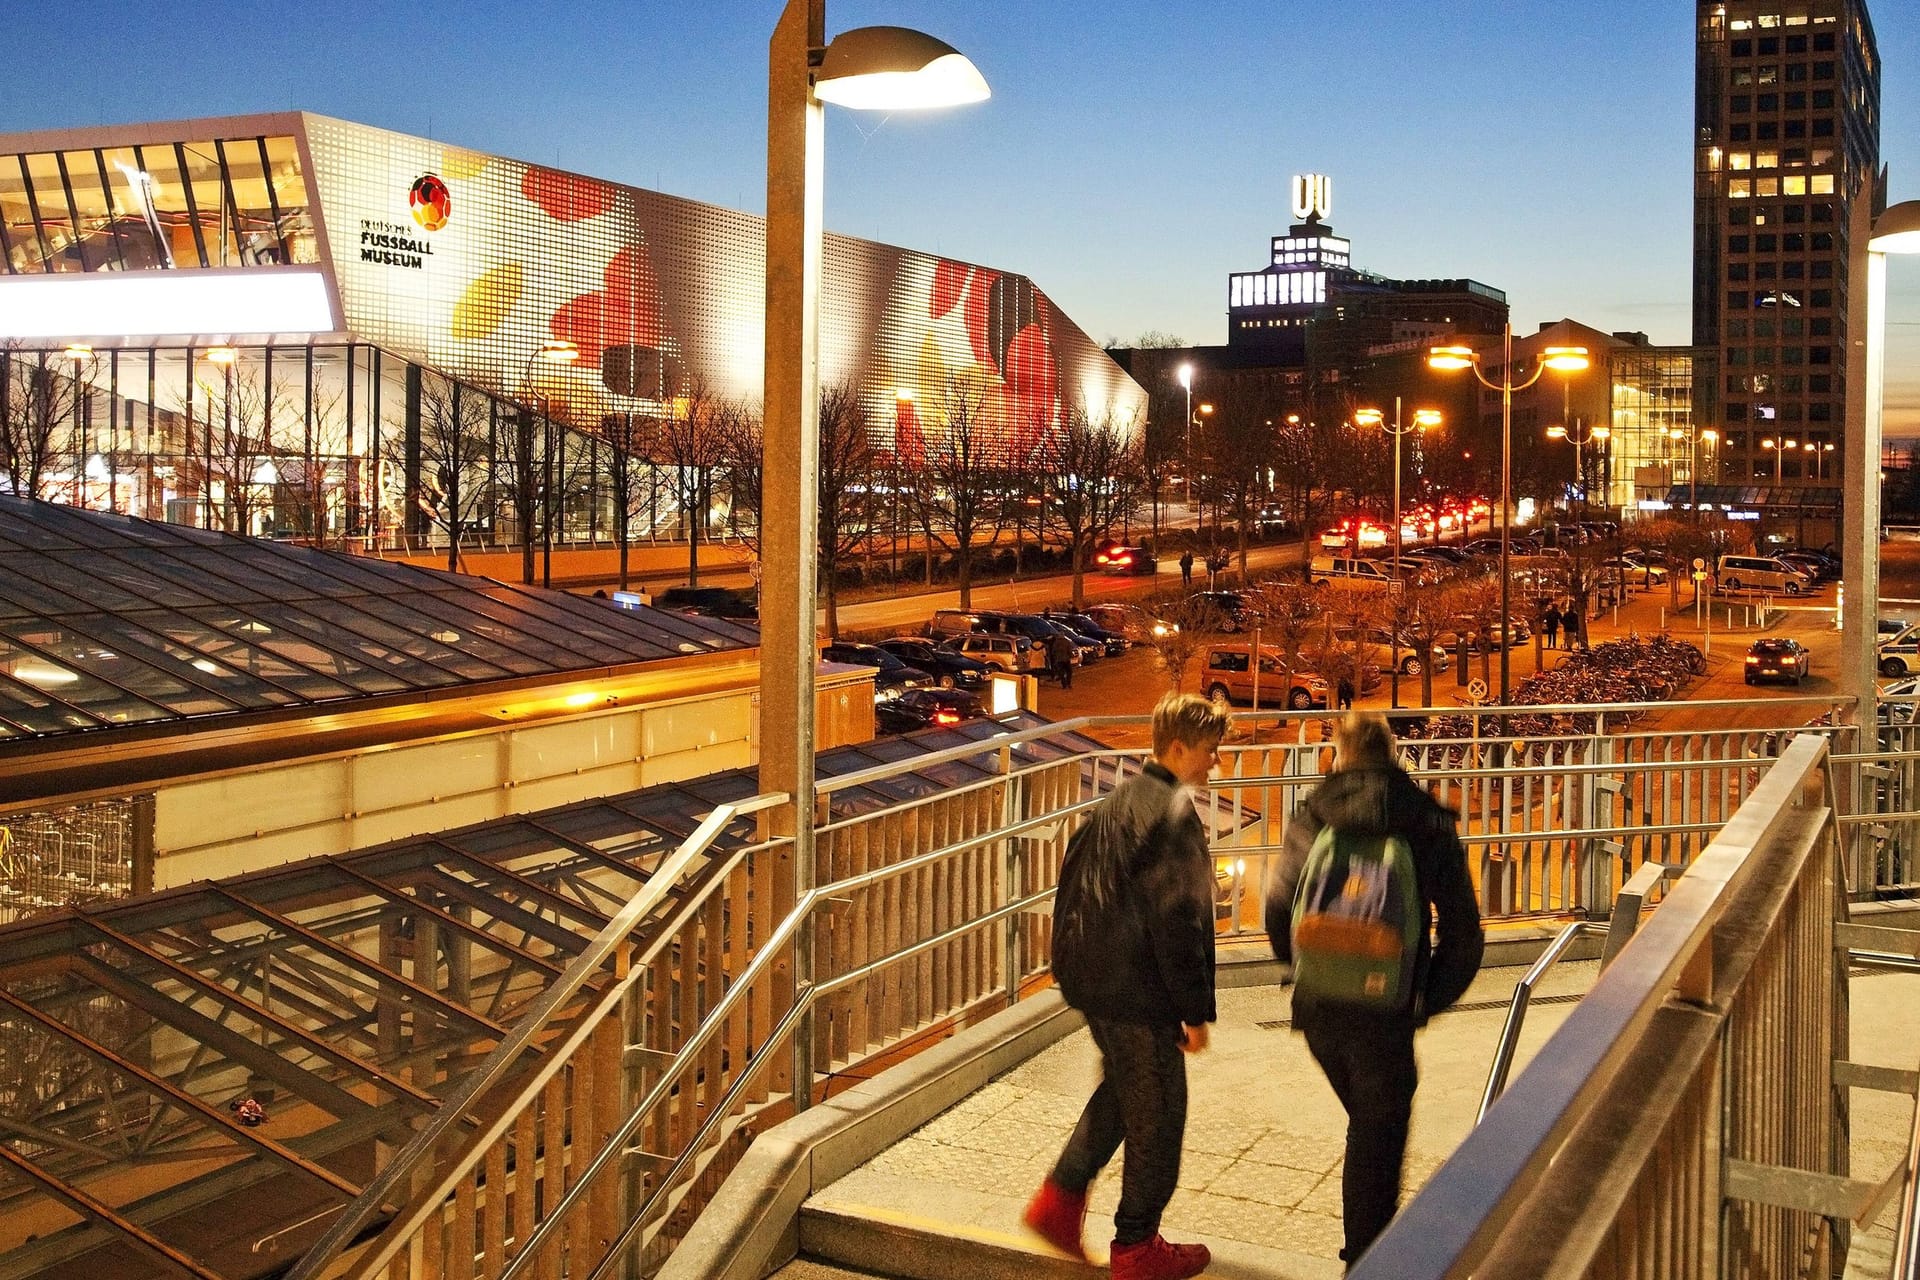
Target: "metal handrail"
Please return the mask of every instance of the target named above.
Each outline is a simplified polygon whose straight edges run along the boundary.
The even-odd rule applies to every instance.
[[[1532,993],[1544,976],[1581,936],[1605,935],[1606,939],[1601,961],[1603,971],[1637,930],[1641,903],[1671,870],[1660,863],[1643,863],[1620,891],[1613,914],[1607,922],[1588,921],[1574,922],[1562,930],[1517,984],[1495,1053],[1476,1119],[1477,1125],[1505,1090]],[[1595,834],[1582,830],[1581,835]]]
[[[1708,976],[1696,959],[1712,940],[1737,891],[1764,885],[1768,893],[1784,893],[1786,888],[1758,880],[1753,851],[1802,838],[1814,816],[1801,806],[1807,786],[1824,765],[1825,740],[1817,735],[1799,735],[1641,931],[1638,939],[1580,1004],[1516,1083],[1514,1096],[1524,1100],[1472,1131],[1455,1155],[1361,1260],[1355,1276],[1440,1277],[1471,1269],[1525,1195],[1553,1165],[1562,1139],[1607,1090],[1672,991],[1704,998],[1697,989]]]
[[[1920,1103],[1916,1104],[1906,1160],[1906,1169],[1901,1195],[1901,1208],[1895,1235],[1891,1280],[1920,1280]]]
[[[771,793],[716,807],[682,842],[632,898],[621,907],[468,1076],[452,1092],[408,1143],[366,1184],[347,1210],[288,1271],[286,1280],[315,1280],[335,1259],[455,1127],[466,1122],[475,1101],[502,1080],[554,1018],[627,939],[634,929],[660,906],[694,860],[702,856],[735,819],[789,803],[787,793]],[[468,1148],[471,1161],[477,1162],[485,1148],[475,1143]],[[555,1067],[563,1055],[553,1054],[549,1067]]]

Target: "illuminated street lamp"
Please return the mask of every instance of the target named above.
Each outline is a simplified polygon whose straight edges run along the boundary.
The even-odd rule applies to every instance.
[[[1186,393],[1185,436],[1185,463],[1183,469],[1185,480],[1185,501],[1191,515],[1192,499],[1192,436],[1193,418],[1192,385],[1195,366],[1184,361],[1177,369],[1177,378]]]
[[[231,443],[232,427],[232,384],[233,368],[238,359],[238,352],[233,346],[221,345],[209,348],[203,355],[207,361],[220,367],[223,375],[223,404],[224,426],[227,440]],[[209,413],[205,429],[206,450],[204,471],[201,480],[203,503],[203,527],[212,530],[214,515],[212,489],[214,462],[213,422]]]
[[[89,506],[87,491],[87,458],[89,447],[90,394],[82,389],[83,367],[94,358],[94,349],[86,343],[70,343],[65,348],[63,354],[72,364],[72,374],[74,427],[73,432],[76,445],[75,488],[76,504],[84,508]]]
[[[1394,442],[1392,534],[1394,590],[1404,590],[1401,567],[1403,537],[1401,475],[1402,440],[1407,435],[1417,431],[1422,433],[1441,424],[1442,418],[1438,410],[1426,409],[1416,410],[1412,420],[1403,425],[1401,419],[1402,399],[1395,396],[1393,422],[1388,425],[1379,409],[1358,410],[1354,415],[1356,424],[1387,430]],[[1399,683],[1398,626],[1390,626],[1391,703],[1394,708],[1399,708]],[[1423,660],[1431,662],[1431,653]]]
[[[1583,428],[1577,422],[1571,429],[1563,425],[1549,426],[1546,431],[1548,439],[1572,441],[1575,451],[1575,487],[1583,515],[1588,505],[1588,493],[1584,468],[1583,448],[1586,444],[1604,442],[1610,438],[1611,432],[1609,428],[1602,426]]]
[[[551,412],[542,407],[546,403],[533,385],[533,370],[536,363],[563,365],[570,364],[579,358],[580,353],[576,344],[565,339],[548,338],[540,343],[530,354],[523,368],[521,384],[530,394],[532,403],[526,411],[538,413],[542,421],[542,588],[551,587],[551,562],[554,533],[555,477],[553,458],[555,431]]]
[[[1830,441],[1816,445],[1813,441],[1809,441],[1803,446],[1810,455],[1810,462],[1813,468],[1813,479],[1826,479],[1825,467],[1831,464],[1827,460],[1828,455],[1835,451],[1835,445]]]
[[[1853,699],[1857,723],[1871,727],[1877,720],[1876,653],[1877,612],[1871,604],[1879,598],[1879,547],[1882,485],[1875,479],[1882,453],[1887,314],[1887,256],[1920,254],[1920,201],[1909,200],[1889,206],[1875,218],[1871,212],[1877,195],[1871,175],[1855,199],[1851,236],[1849,333],[1864,344],[1864,378],[1850,378],[1842,485],[1847,500],[1842,503],[1845,599],[1865,603],[1846,612],[1842,620],[1841,693]]]
[[[1797,450],[1800,444],[1797,440],[1780,437],[1763,438],[1760,445],[1764,449],[1772,449],[1776,456],[1775,466],[1772,477],[1777,485],[1784,480],[1782,450]]]
[[[1196,415],[1190,419],[1188,433],[1188,456],[1186,472],[1187,480],[1187,503],[1189,510],[1195,521],[1195,532],[1197,537],[1204,523],[1203,514],[1195,509],[1192,491],[1192,477],[1197,465],[1192,446],[1193,428],[1201,425],[1201,420],[1211,418],[1215,411],[1215,406],[1207,401],[1196,406]],[[1206,439],[1203,435],[1203,446]],[[1216,508],[1216,523],[1218,513]]]
[[[1481,367],[1481,353],[1473,348],[1460,345],[1430,348],[1428,366],[1439,371],[1471,370],[1478,381],[1488,389],[1502,393],[1501,527],[1499,565],[1501,608],[1500,704],[1507,705],[1510,688],[1510,650],[1505,640],[1511,628],[1510,603],[1511,451],[1512,393],[1531,387],[1550,369],[1563,373],[1582,371],[1591,365],[1585,346],[1548,346],[1539,351],[1533,371],[1523,380],[1516,382],[1513,377],[1512,329],[1510,323],[1504,328],[1503,345],[1504,361],[1499,382],[1489,379]]]
[[[823,247],[824,103],[882,111],[951,106],[984,101],[990,94],[984,78],[968,59],[931,35],[896,27],[860,28],[826,41],[825,0],[788,0],[770,40],[767,157],[764,451],[775,465],[766,466],[762,510],[761,689],[759,786],[762,793],[786,793],[793,803],[772,815],[775,833],[791,835],[791,879],[783,876],[778,896],[806,894],[814,884],[813,830],[819,426],[819,331]],[[794,1036],[794,1095],[798,1108],[810,1103],[811,1048],[807,1034]],[[797,985],[811,981],[811,932],[804,927],[794,946],[795,965],[780,981]]]

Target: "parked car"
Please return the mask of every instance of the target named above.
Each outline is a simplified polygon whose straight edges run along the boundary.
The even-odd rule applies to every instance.
[[[1082,636],[1101,642],[1105,647],[1107,656],[1116,656],[1130,647],[1131,641],[1124,633],[1101,625],[1087,613],[1050,609],[1042,612],[1041,616],[1051,621],[1063,623]]]
[[[1283,701],[1291,710],[1324,709],[1329,703],[1330,688],[1327,680],[1315,674],[1289,670],[1277,648],[1261,645],[1258,666],[1259,693],[1270,705]],[[1255,672],[1252,662],[1251,645],[1245,642],[1225,642],[1207,646],[1202,655],[1201,678],[1203,688],[1211,699],[1227,702],[1252,702],[1255,694]]]
[[[1617,571],[1619,578],[1628,585],[1664,586],[1669,579],[1669,570],[1663,566],[1638,557],[1623,554],[1611,557],[1602,562],[1602,570],[1612,569]]]
[[[1269,537],[1291,536],[1299,532],[1298,526],[1291,520],[1284,507],[1269,505],[1262,508],[1255,520],[1257,530],[1261,535]]]
[[[876,706],[876,730],[883,733],[905,733],[927,728],[950,726],[982,717],[985,711],[981,700],[972,693],[955,689],[916,689]]]
[[[1778,558],[1770,556],[1724,555],[1719,558],[1716,568],[1716,581],[1719,591],[1734,592],[1748,589],[1797,595],[1812,589],[1812,579]]]
[[[1351,628],[1340,628],[1334,632],[1337,641],[1357,651],[1360,662],[1383,671],[1394,670],[1396,646],[1392,642],[1392,634],[1387,628],[1367,628],[1357,631]],[[1397,647],[1399,673],[1404,676],[1419,676],[1429,664],[1435,672],[1445,672],[1451,668],[1451,657],[1443,647],[1433,646],[1424,656],[1417,647],[1409,644],[1403,639]]]
[[[1775,557],[1794,569],[1802,573],[1815,583],[1833,576],[1825,559],[1811,552],[1795,550],[1783,550],[1775,553]]]
[[[1117,631],[1137,642],[1144,643],[1177,629],[1174,625],[1149,613],[1138,605],[1109,602],[1088,606],[1085,612],[1096,624],[1109,631]]]
[[[675,586],[664,589],[654,600],[654,606],[688,615],[757,621],[758,614],[754,591],[717,586],[707,587]]]
[[[1199,591],[1188,597],[1189,604],[1196,608],[1212,610],[1219,620],[1217,629],[1228,632],[1238,631],[1248,624],[1252,615],[1251,603],[1243,594],[1233,591]]]
[[[1023,674],[1047,667],[1044,652],[1038,650],[1023,636],[971,633],[952,637],[941,644],[955,652],[1010,673]]]
[[[919,668],[933,675],[938,686],[944,688],[976,689],[984,685],[992,668],[987,664],[945,648],[921,637],[896,637],[878,642],[877,646],[908,665]]]
[[[1744,682],[1752,686],[1765,680],[1788,681],[1797,686],[1803,682],[1808,672],[1810,652],[1796,640],[1786,637],[1764,637],[1751,643],[1745,659]]]
[[[1510,624],[1504,634],[1497,621],[1485,628],[1493,649],[1521,644],[1531,638],[1532,632],[1530,627],[1522,618],[1510,618]],[[1480,640],[1482,629],[1478,622],[1469,615],[1459,615],[1449,620],[1449,625],[1456,634],[1466,640],[1469,653],[1476,654],[1480,652]]]
[[[1344,585],[1390,588],[1396,585],[1391,561],[1342,556],[1319,556],[1312,559],[1310,575],[1313,586],[1323,586],[1337,581]]]
[[[1056,634],[1064,634],[1074,647],[1074,665],[1081,665],[1104,657],[1105,645],[1078,635],[1069,628],[1035,614],[979,611],[976,615],[980,629],[992,634],[1006,634],[1026,637],[1042,654],[1041,666],[1050,666],[1050,660],[1046,656],[1046,646]]]
[[[926,670],[910,666],[888,651],[874,645],[844,642],[824,646],[822,657],[827,661],[877,668],[875,683],[875,701],[896,698],[908,690],[929,687],[936,683],[934,675]]]
[[[1456,568],[1467,563],[1470,557],[1455,546],[1428,545],[1402,548],[1403,559],[1407,558],[1418,559],[1450,568]]]
[[[1881,675],[1894,678],[1920,673],[1920,624],[1909,623],[1891,636],[1883,636],[1876,647],[1876,664]]]
[[[984,630],[979,612],[943,609],[935,611],[926,627],[927,635],[936,641],[943,641],[954,637]]]
[[[1094,559],[1095,567],[1106,573],[1126,575],[1150,575],[1157,572],[1157,558],[1151,553],[1137,546],[1114,544],[1102,548],[1096,552]]]

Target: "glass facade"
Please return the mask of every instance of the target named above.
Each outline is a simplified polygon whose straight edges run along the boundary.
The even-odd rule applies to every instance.
[[[0,439],[0,491],[234,532],[397,549],[524,543],[551,522],[555,544],[601,543],[623,524],[630,539],[673,538],[726,526],[732,508],[723,468],[684,456],[683,425],[707,411],[756,412],[764,347],[764,226],[747,214],[320,116],[287,115],[0,139],[0,387],[6,394]],[[854,388],[885,466],[913,469],[943,429],[939,408],[959,388],[968,402],[975,450],[1001,452],[1010,467],[1071,410],[1125,427],[1144,418],[1145,394],[1025,276],[884,245],[829,235],[822,305],[822,383]],[[48,302],[82,297],[48,276],[116,275],[92,282],[186,332],[112,332],[124,309],[76,303],[50,325]],[[298,283],[325,287],[329,330],[272,290]],[[262,306],[258,324],[186,322],[177,316],[226,317],[242,302]],[[557,343],[578,357],[566,365],[538,358]]]
[[[0,155],[0,247],[9,274],[246,267],[318,262],[317,242],[296,140],[288,136],[252,137]]]
[[[1702,0],[1697,9],[1694,343],[1719,357],[1695,394],[1716,404],[1715,420],[1701,424],[1721,433],[1726,481],[1800,489],[1824,485],[1831,470],[1826,444],[1841,435],[1846,399],[1849,230],[1852,203],[1879,163],[1880,68],[1874,35],[1863,0],[1743,0],[1732,4]],[[1775,443],[1819,436],[1817,456]]]
[[[1617,349],[1611,353],[1611,430],[1607,452],[1611,460],[1607,504],[1618,510],[1659,510],[1674,487],[1716,482],[1724,439],[1712,425],[1712,417],[1695,412],[1694,389],[1702,365],[1711,364],[1712,354],[1689,348],[1639,346]]]

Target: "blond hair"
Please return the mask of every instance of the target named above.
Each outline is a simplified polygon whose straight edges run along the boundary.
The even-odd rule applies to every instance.
[[[1387,719],[1377,712],[1351,712],[1334,725],[1335,770],[1355,768],[1379,767],[1391,764],[1394,758],[1394,737]]]
[[[1152,712],[1152,733],[1154,754],[1161,755],[1176,742],[1193,747],[1215,747],[1223,737],[1227,726],[1227,712],[1222,706],[1196,694],[1168,693],[1159,700]]]

